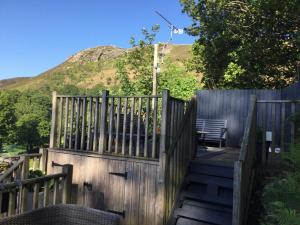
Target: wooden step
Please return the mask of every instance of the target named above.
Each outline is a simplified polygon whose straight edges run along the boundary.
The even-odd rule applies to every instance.
[[[204,208],[199,207],[185,204],[181,207],[183,208],[178,208],[174,210],[174,216],[178,218],[182,217],[188,219],[195,220],[201,222],[211,223],[219,225],[231,225],[232,223],[232,214],[230,213]]]
[[[210,209],[214,210],[228,213],[232,213],[232,208],[231,206],[227,206],[216,204],[209,203],[196,201],[190,200],[184,200],[182,205],[190,205],[202,208]]]
[[[197,173],[202,174],[215,176],[229,178],[233,179],[233,166],[228,165],[223,163],[217,162],[211,162],[202,160],[199,160],[195,161],[191,161],[190,164],[189,171],[192,173]]]
[[[187,182],[191,182],[198,183],[215,185],[226,188],[233,189],[233,180],[229,178],[219,177],[215,176],[203,175],[204,174],[191,173],[186,177],[187,181]]]
[[[189,200],[205,202],[212,203],[220,204],[221,205],[232,206],[233,202],[233,200],[232,196],[225,197],[221,197],[210,195],[209,195],[206,193],[196,193],[188,191],[182,191],[180,198],[182,201],[185,200]]]
[[[192,220],[185,218],[178,218],[177,223],[176,221],[176,225],[210,225],[209,223],[201,222],[193,220]]]

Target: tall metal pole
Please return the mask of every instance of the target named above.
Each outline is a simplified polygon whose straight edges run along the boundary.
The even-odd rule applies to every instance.
[[[157,95],[157,77],[158,61],[158,44],[154,44],[154,52],[153,67],[153,86],[152,93],[153,95]]]

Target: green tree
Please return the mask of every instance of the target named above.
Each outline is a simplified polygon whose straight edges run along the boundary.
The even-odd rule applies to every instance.
[[[26,146],[27,151],[32,151],[34,148],[47,143],[50,132],[50,125],[51,103],[50,96],[42,92],[38,91],[26,91],[19,96],[18,100],[15,105],[16,127],[16,143]]]
[[[181,67],[179,67],[168,58],[167,57],[164,61],[164,66],[162,72],[159,74],[158,79],[158,91],[160,92],[165,89],[166,89],[170,90],[170,94],[177,97],[182,99],[189,100],[194,94],[196,90],[201,88],[200,83],[197,79],[195,75],[185,71],[185,69]]]
[[[15,110],[14,105],[18,97],[19,93],[14,91],[7,92],[3,91],[0,91],[0,150],[1,150],[4,143],[10,143],[14,142],[15,138],[15,121],[16,123]]]
[[[132,48],[125,56],[116,63],[117,73],[117,77],[120,83],[119,87],[119,92],[122,94],[133,94],[150,95],[152,92],[152,78],[153,52],[154,50],[153,45],[156,35],[159,30],[159,25],[155,25],[151,27],[151,32],[145,29],[142,30],[143,40],[136,41],[133,37],[129,40]],[[130,79],[132,75],[133,79]]]
[[[186,29],[188,33],[198,38],[193,47],[193,53],[194,57],[191,61],[190,69],[193,69],[204,74],[203,80],[206,86],[210,88],[231,88],[235,87],[240,88],[281,88],[296,80],[296,64],[299,59],[299,26],[300,22],[299,15],[299,0],[288,0],[284,1],[276,0],[259,0],[237,1],[221,0],[223,1],[203,0],[180,0],[183,7],[183,12],[187,13],[193,20],[192,25]]]

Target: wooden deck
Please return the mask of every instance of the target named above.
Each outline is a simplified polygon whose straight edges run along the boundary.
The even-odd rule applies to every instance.
[[[235,148],[229,147],[225,148],[209,147],[198,146],[197,148],[196,155],[196,161],[204,161],[209,162],[213,164],[216,163],[218,164],[231,165],[233,166],[234,162],[238,160],[240,151],[240,148]]]

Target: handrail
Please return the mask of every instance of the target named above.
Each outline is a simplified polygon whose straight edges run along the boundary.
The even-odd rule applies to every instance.
[[[191,100],[187,110],[181,122],[180,123],[179,128],[175,137],[174,138],[175,141],[172,144],[167,152],[168,155],[171,155],[173,152],[179,140],[179,139],[183,133],[184,129],[186,125],[186,122],[191,115],[193,108],[195,104],[195,98],[191,98],[193,99]]]
[[[61,173],[46,175],[41,177],[25,179],[17,180],[13,182],[5,183],[0,184],[0,196],[3,196],[4,192],[9,198],[0,198],[0,205],[2,209],[0,216],[11,216],[16,214],[23,213],[29,210],[36,209],[40,207],[45,207],[51,204],[56,204],[60,203],[69,204],[71,200],[72,177],[73,175],[73,166],[68,164],[63,165]],[[32,202],[27,200],[29,200],[28,192],[31,191],[33,195]],[[52,183],[49,181],[53,181],[53,188],[50,184]],[[40,198],[42,198],[42,202],[41,203]],[[27,209],[29,205],[31,208]]]
[[[16,163],[15,163],[7,170],[0,176],[0,182],[1,182],[9,176],[24,162],[24,158],[19,159]]]
[[[244,161],[246,160],[246,157],[249,150],[248,147],[250,143],[249,142],[252,127],[254,123],[254,117],[256,113],[256,98],[255,96],[251,96],[249,111],[248,116],[246,121],[246,125],[245,129],[242,143],[241,148],[240,154],[239,156],[239,160]],[[255,125],[256,127],[256,124]]]
[[[58,174],[53,174],[40,177],[26,179],[24,180],[16,181],[8,183],[6,183],[2,185],[0,185],[0,191],[2,191],[6,189],[9,189],[23,185],[27,185],[31,184],[40,183],[54,179],[61,178],[61,177],[65,177],[68,175],[65,173],[56,173]]]
[[[256,96],[251,96],[249,111],[246,122],[246,126],[243,138],[243,140],[239,157],[239,160],[234,163],[234,174],[233,197],[232,225],[242,225],[246,224],[247,213],[249,206],[253,183],[253,178],[254,172],[253,168],[255,163],[256,155],[256,117],[257,113],[256,108],[257,104],[256,100]]]
[[[41,158],[42,156],[42,154],[40,153],[34,153],[30,154],[25,154],[18,156],[21,158],[16,162],[9,168],[5,171],[4,172],[0,177],[0,183],[2,182],[15,172],[18,169],[22,166],[23,166],[25,159],[26,161],[32,158]],[[23,171],[24,173],[26,172],[27,174],[27,171]],[[28,167],[26,170],[29,169]]]
[[[167,119],[169,127],[167,135],[168,139],[172,142],[168,146],[165,153],[165,166],[164,177],[165,181],[164,186],[165,200],[164,207],[164,217],[166,221],[173,209],[176,202],[176,198],[179,192],[187,170],[189,163],[193,155],[195,148],[195,135],[196,113],[196,99],[194,96],[188,103],[171,98],[169,100],[169,108],[168,112],[169,118]]]

